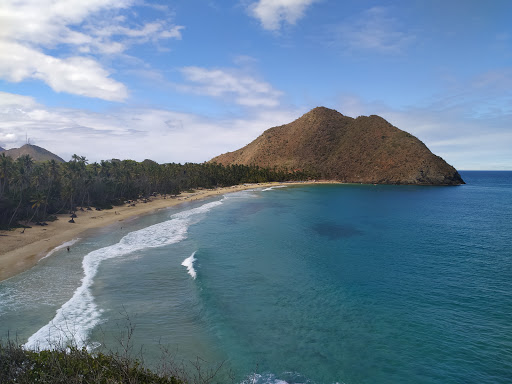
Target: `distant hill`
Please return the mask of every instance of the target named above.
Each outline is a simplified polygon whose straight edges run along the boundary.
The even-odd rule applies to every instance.
[[[439,185],[456,185],[464,183],[457,171],[440,157],[433,154],[422,142],[412,135],[393,126],[381,117],[374,115],[355,118],[347,117],[334,110],[323,107],[317,107],[291,123],[269,129],[252,142],[241,149],[215,157],[210,161],[226,165],[233,164],[256,165],[263,167],[276,167],[291,170],[304,170],[313,172],[323,178],[356,183]]]
[[[38,146],[29,144],[26,144],[19,148],[13,148],[8,150],[4,150],[5,155],[16,159],[21,156],[28,154],[34,161],[41,161],[54,160],[58,162],[66,162],[62,158],[43,148]]]
[[[5,149],[1,147],[0,148],[0,153],[4,151],[5,151]]]

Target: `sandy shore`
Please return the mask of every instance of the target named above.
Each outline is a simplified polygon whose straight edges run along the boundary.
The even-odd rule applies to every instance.
[[[152,197],[150,201],[146,203],[139,201],[134,206],[126,205],[114,207],[113,209],[100,211],[92,210],[77,211],[77,217],[74,223],[69,223],[70,215],[66,214],[57,215],[58,220],[51,222],[46,226],[33,225],[24,231],[20,228],[10,231],[0,231],[0,281],[4,280],[31,268],[51,251],[64,243],[85,235],[84,232],[91,229],[103,227],[114,224],[133,217],[147,214],[188,201],[202,199],[212,196],[254,188],[262,188],[280,185],[297,185],[306,183],[263,183],[259,184],[248,184],[210,190],[205,189],[190,193],[183,193],[175,198]],[[328,183],[324,181],[320,183]]]

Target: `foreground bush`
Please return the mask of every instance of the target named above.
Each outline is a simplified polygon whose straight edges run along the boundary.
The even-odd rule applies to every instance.
[[[93,355],[89,353],[84,349],[70,348],[63,350],[42,351],[38,352],[29,351],[11,341],[4,343],[0,343],[0,383],[53,383],[73,384],[78,383],[103,383],[107,384],[122,383],[128,383],[183,384],[182,380],[170,375],[158,375],[145,368],[137,361],[115,354],[106,354],[100,353]]]

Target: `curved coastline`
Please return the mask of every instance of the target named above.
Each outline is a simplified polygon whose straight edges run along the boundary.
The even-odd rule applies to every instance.
[[[151,213],[189,201],[193,201],[227,193],[256,188],[268,188],[281,185],[296,185],[334,183],[340,182],[326,180],[325,181],[291,182],[284,183],[274,182],[270,183],[244,184],[214,189],[206,189],[198,190],[192,193],[182,193],[175,198],[158,196],[150,199],[147,203],[139,202],[134,206],[124,205],[115,207],[109,210],[95,211],[78,211],[75,223],[68,223],[70,214],[57,214],[58,220],[51,222],[46,226],[33,226],[22,233],[21,228],[10,231],[0,231],[0,282],[32,268],[42,259],[48,256],[55,248],[63,246],[63,244],[79,237],[83,237],[85,232],[94,229],[110,226],[122,226],[123,221]]]

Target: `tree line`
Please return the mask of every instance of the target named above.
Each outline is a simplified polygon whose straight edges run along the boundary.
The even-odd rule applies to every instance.
[[[73,155],[69,162],[61,163],[54,160],[36,163],[28,154],[14,160],[2,153],[0,157],[0,228],[6,229],[25,221],[43,221],[58,213],[74,212],[79,207],[109,208],[137,198],[146,198],[153,194],[174,195],[190,189],[223,187],[246,183],[258,183],[279,181],[306,180],[315,176],[302,171],[291,172],[284,169],[269,169],[256,166],[234,165],[225,166],[215,163],[173,163],[159,164],[151,160],[138,161],[114,159],[91,163],[83,156]]]

